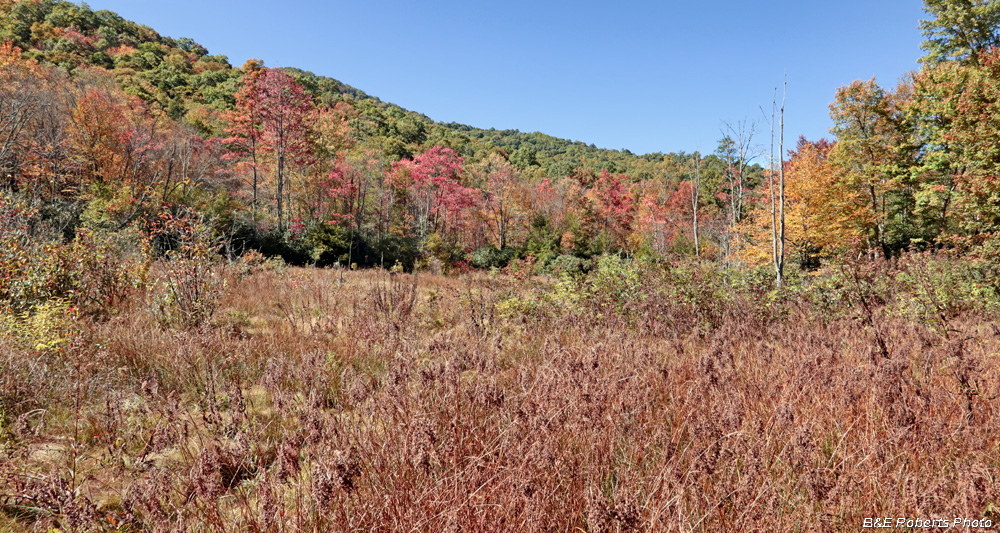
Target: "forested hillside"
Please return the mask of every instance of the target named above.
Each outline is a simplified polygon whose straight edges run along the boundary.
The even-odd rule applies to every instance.
[[[112,13],[58,1],[4,2],[0,37],[7,42],[5,79],[10,105],[3,164],[11,185],[29,194],[32,202],[69,206],[58,211],[76,218],[91,205],[112,225],[127,225],[161,211],[189,206],[206,215],[214,230],[248,246],[298,262],[413,265],[434,258],[446,265],[502,266],[509,258],[531,254],[547,260],[563,255],[582,258],[611,251],[683,251],[692,241],[680,221],[686,180],[693,173],[694,157],[683,154],[637,156],[537,134],[487,130],[437,122],[371,97],[335,80],[292,68],[272,70],[255,61],[234,69],[223,56],[214,56],[192,40],[167,38]],[[721,212],[725,200],[721,196],[741,154],[725,149],[703,161],[706,204]],[[119,213],[95,206],[100,203],[134,207]],[[760,169],[752,166],[746,183],[760,181]],[[26,162],[41,158],[51,163],[43,170]],[[285,120],[295,124],[289,131],[275,131]],[[55,123],[39,122],[43,109]]]

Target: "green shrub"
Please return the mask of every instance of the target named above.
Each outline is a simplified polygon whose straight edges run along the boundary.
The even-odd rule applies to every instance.
[[[473,267],[481,269],[502,268],[508,265],[510,261],[516,258],[517,254],[515,250],[507,248],[502,250],[492,246],[486,246],[477,249],[470,254],[469,261]]]
[[[54,298],[69,298],[76,284],[74,278],[73,261],[67,247],[58,242],[42,238],[37,230],[40,223],[37,210],[22,200],[8,193],[0,193],[0,307],[9,314],[31,313],[37,307]]]
[[[975,311],[989,313],[994,313],[1000,309],[1000,282],[997,278],[996,265],[992,260],[979,260],[973,257],[958,258],[924,252],[903,255],[895,265],[898,270],[895,279],[901,286],[897,304],[903,312],[908,311],[909,316],[926,320],[949,320],[964,312]]]
[[[564,274],[568,274],[572,275],[585,273],[591,270],[593,266],[593,261],[586,259],[582,259],[573,255],[568,255],[564,254],[556,257],[547,263],[546,269],[549,274],[556,276],[560,276]]]
[[[633,307],[636,302],[646,296],[646,292],[642,290],[644,281],[641,270],[638,264],[615,255],[603,255],[598,258],[596,266],[587,278],[588,292],[592,299],[602,306],[613,306],[618,312],[625,311],[627,307]]]

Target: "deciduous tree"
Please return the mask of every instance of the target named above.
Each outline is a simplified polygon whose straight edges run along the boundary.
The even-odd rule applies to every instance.
[[[916,148],[912,143],[913,133],[904,109],[912,94],[911,85],[904,81],[894,92],[887,92],[873,80],[857,81],[838,90],[835,102],[830,106],[837,143],[830,155],[831,161],[839,170],[841,176],[851,188],[864,192],[867,198],[867,213],[858,222],[865,227],[868,248],[881,248],[886,254],[906,246],[913,233],[913,187],[911,171],[915,161]]]
[[[920,61],[931,63],[955,60],[963,63],[980,64],[980,54],[1000,45],[1000,4],[994,0],[924,0],[924,10],[931,18],[921,21],[920,26],[926,39],[920,47],[928,53]]]
[[[310,153],[309,132],[309,123],[306,119],[314,108],[311,98],[291,76],[278,70],[266,69],[260,76],[258,83],[259,102],[258,107],[262,131],[260,139],[264,149],[274,161],[274,174],[276,186],[276,198],[278,229],[283,230],[285,222],[284,206],[289,202],[285,197],[289,166],[307,164]]]

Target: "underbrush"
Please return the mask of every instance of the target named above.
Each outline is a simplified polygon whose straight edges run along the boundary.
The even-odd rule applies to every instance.
[[[1,336],[0,401],[0,531],[310,531],[341,530],[592,531],[857,530],[869,516],[992,518],[1000,496],[997,438],[1000,331],[996,323],[996,285],[989,264],[914,254],[895,261],[846,263],[818,273],[796,273],[783,291],[773,291],[766,272],[733,273],[700,263],[673,263],[600,258],[588,274],[566,272],[555,278],[475,273],[463,276],[264,267],[261,257],[193,273],[222,281],[208,293],[212,310],[193,321],[167,320],[152,302],[168,293],[160,279],[184,281],[168,262],[152,262],[147,284],[133,288],[106,313],[90,313],[58,298],[24,316],[9,314]]]

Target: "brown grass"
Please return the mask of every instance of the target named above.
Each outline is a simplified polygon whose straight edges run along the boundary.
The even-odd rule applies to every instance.
[[[786,302],[779,313],[748,293],[713,311],[650,296],[624,312],[595,295],[574,306],[560,304],[550,281],[518,282],[500,277],[389,276],[375,271],[342,273],[323,269],[258,273],[231,286],[210,325],[189,332],[163,328],[140,306],[107,321],[77,324],[81,340],[65,351],[39,353],[11,341],[0,348],[0,389],[5,409],[0,437],[0,531],[166,531],[854,531],[865,517],[989,517],[1000,500],[998,418],[1000,336],[995,323],[971,313],[948,319],[947,338],[931,325],[880,313],[821,313],[809,302]]]

